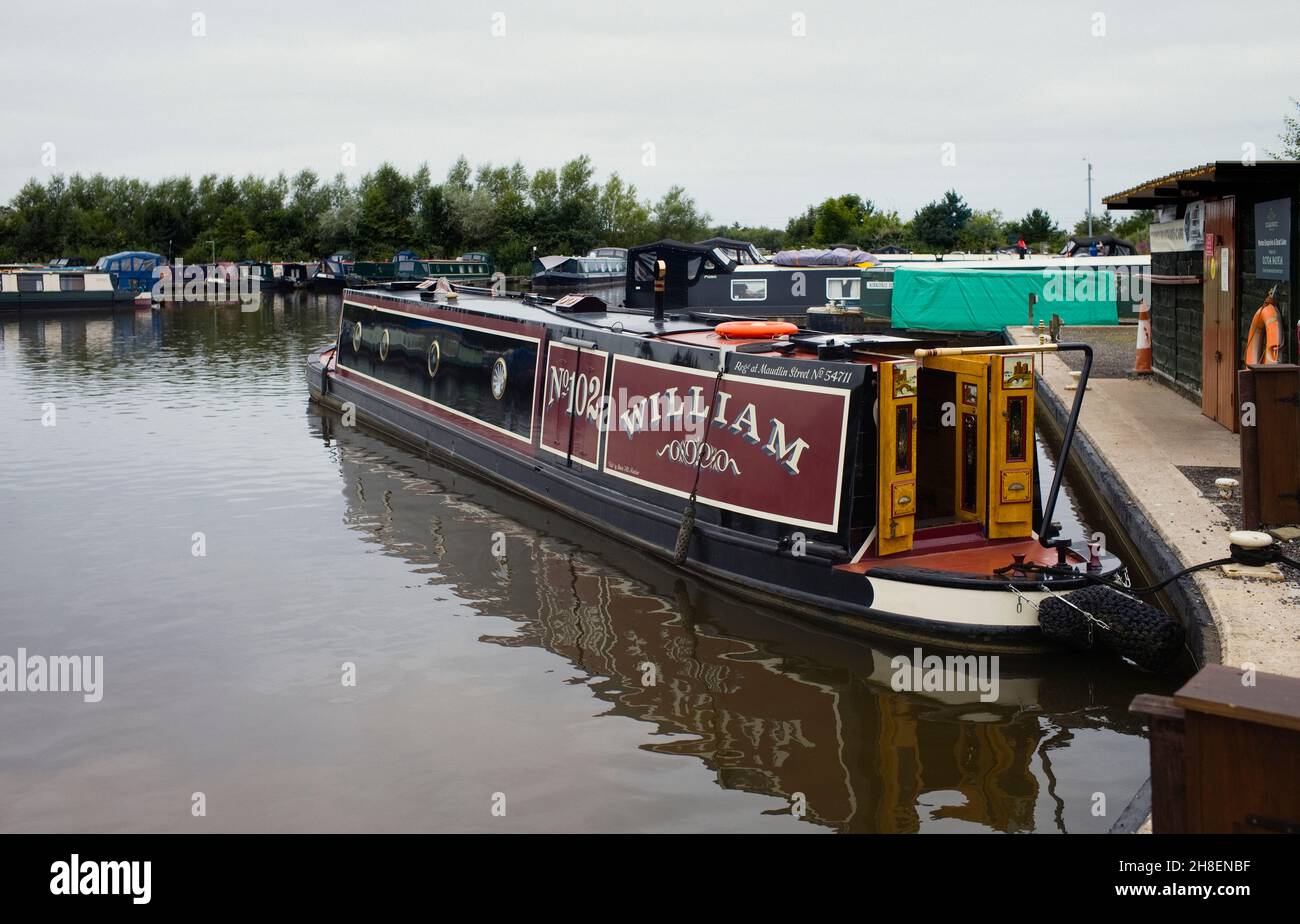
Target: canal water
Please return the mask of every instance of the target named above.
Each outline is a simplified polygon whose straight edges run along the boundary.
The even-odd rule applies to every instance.
[[[0,321],[0,548],[5,578],[0,601],[0,654],[103,656],[102,700],[88,703],[75,693],[0,692],[0,831],[716,831],[720,832],[1105,831],[1147,776],[1147,741],[1127,705],[1138,691],[1166,692],[1173,684],[1106,660],[1074,656],[1002,657],[999,698],[986,704],[971,694],[894,692],[890,659],[911,646],[842,638],[754,608],[539,508],[318,411],[307,400],[303,358],[335,331],[338,297],[276,296],[256,312],[195,307]],[[658,682],[642,685],[650,663]]]

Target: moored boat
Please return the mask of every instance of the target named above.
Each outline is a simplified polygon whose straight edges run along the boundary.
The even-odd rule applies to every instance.
[[[466,254],[456,258],[420,258],[410,251],[401,251],[389,262],[357,261],[351,264],[350,272],[368,282],[379,284],[383,283],[420,281],[430,278],[446,277],[449,281],[469,285],[487,284],[493,275],[492,261],[487,254],[478,252]]]
[[[116,288],[129,291],[132,295],[149,291],[157,278],[156,270],[166,265],[166,261],[160,254],[142,251],[125,251],[100,257],[94,267],[94,271],[112,274]]]
[[[870,255],[845,252],[843,261],[861,254],[861,262],[780,265],[763,259],[752,245],[746,242],[715,238],[695,245],[666,239],[628,249],[625,305],[645,311],[654,305],[656,264],[665,264],[665,303],[668,308],[715,312],[761,318],[803,319],[809,309],[831,304],[857,306],[860,300],[862,267],[869,264]]]
[[[108,308],[131,304],[137,293],[117,286],[112,274],[107,272],[63,270],[41,270],[37,269],[0,273],[0,311],[56,310]]]
[[[595,248],[584,257],[557,255],[544,256],[534,259],[531,281],[536,288],[557,287],[569,290],[590,287],[605,287],[622,282],[626,273],[627,251],[621,248]]]
[[[303,263],[242,261],[240,272],[255,283],[260,291],[285,291],[305,287],[310,273],[309,265]]]
[[[692,313],[649,314],[610,310],[594,296],[571,295],[554,302],[533,298],[493,298],[467,293],[345,291],[337,342],[309,357],[308,384],[314,399],[334,408],[349,407],[364,422],[755,600],[777,605],[844,628],[935,638],[978,650],[1047,647],[1034,612],[1038,601],[1121,573],[1117,558],[1060,535],[1052,516],[1060,490],[1063,461],[1041,507],[1035,463],[1033,349],[956,348],[896,335],[831,336],[792,328],[721,327]]]
[[[349,254],[337,253],[319,262],[307,280],[308,287],[320,291],[341,291],[345,288],[362,288],[372,284],[370,280],[365,279],[354,271],[354,262]]]

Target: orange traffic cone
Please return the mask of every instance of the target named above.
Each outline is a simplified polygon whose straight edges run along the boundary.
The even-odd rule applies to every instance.
[[[1139,375],[1153,374],[1152,360],[1152,339],[1150,314],[1145,302],[1139,302],[1135,367],[1132,374]]]

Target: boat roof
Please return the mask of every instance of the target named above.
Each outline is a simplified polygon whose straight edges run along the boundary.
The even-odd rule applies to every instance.
[[[696,348],[716,351],[742,348],[747,357],[788,358],[875,366],[880,361],[912,356],[915,349],[940,345],[947,341],[917,338],[897,331],[863,334],[834,334],[804,329],[790,337],[795,347],[760,349],[773,341],[731,339],[718,334],[715,329],[721,322],[753,319],[717,313],[677,310],[667,311],[663,320],[657,322],[651,313],[620,308],[575,312],[558,310],[554,300],[519,293],[495,298],[482,288],[453,285],[458,297],[453,303],[431,290],[372,288],[344,291],[344,297],[382,298],[394,310],[424,309],[437,305],[495,318],[544,325],[582,328],[623,336],[671,341]],[[825,346],[847,347],[848,354],[840,358],[827,358],[818,349]],[[582,296],[582,305],[604,304],[594,296]]]
[[[101,257],[100,259],[110,259],[126,257],[146,257],[155,258],[161,260],[162,256],[157,253],[145,251],[122,251]]]

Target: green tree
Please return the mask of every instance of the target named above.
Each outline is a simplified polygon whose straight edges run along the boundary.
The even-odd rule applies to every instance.
[[[372,259],[389,260],[396,251],[409,247],[414,243],[415,190],[413,182],[390,164],[385,162],[373,172],[363,176],[359,186],[360,212],[358,222],[358,232],[364,254]]]
[[[1283,130],[1278,137],[1283,146],[1281,155],[1283,159],[1300,159],[1300,101],[1292,97],[1291,101],[1295,109],[1295,113],[1285,116],[1283,120]]]
[[[598,235],[602,243],[612,246],[631,246],[648,241],[651,233],[649,205],[639,201],[635,184],[625,183],[617,173],[613,173],[601,188],[596,205]]]
[[[1020,221],[1011,223],[1009,229],[1011,233],[1023,239],[1032,248],[1040,248],[1044,246],[1054,250],[1062,235],[1062,231],[1047,212],[1035,207]]]
[[[686,241],[692,241],[703,238],[708,232],[710,219],[708,214],[699,210],[693,198],[681,186],[673,185],[654,206],[652,223],[655,230],[655,236],[661,239],[668,238]]]
[[[1094,213],[1092,219],[1092,235],[1097,236],[1113,234],[1116,226],[1115,216],[1110,212]],[[1088,227],[1088,218],[1086,214],[1073,226],[1073,233],[1077,236],[1085,236],[1089,234]]]
[[[1118,221],[1114,229],[1114,235],[1138,246],[1145,244],[1149,247],[1150,233],[1150,226],[1153,222],[1155,217],[1155,211],[1149,210],[1138,210]]]
[[[975,210],[958,235],[956,244],[958,249],[970,253],[990,253],[1007,244],[1007,230],[1000,211],[996,209],[990,210]]]
[[[930,202],[917,211],[912,220],[913,234],[919,244],[939,252],[950,250],[956,243],[959,234],[972,215],[972,211],[963,198],[953,190],[948,190],[940,200]]]

